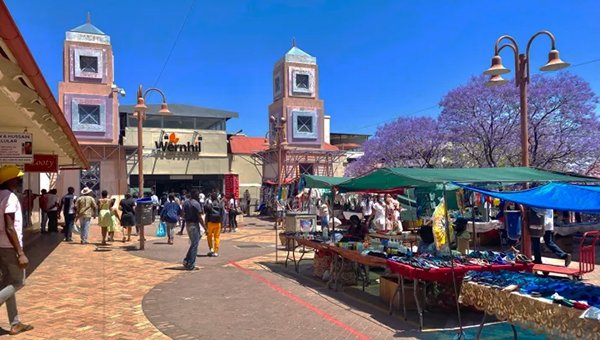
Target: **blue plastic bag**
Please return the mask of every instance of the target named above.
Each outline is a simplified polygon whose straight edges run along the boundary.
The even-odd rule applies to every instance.
[[[159,237],[165,237],[166,235],[166,225],[164,222],[160,222],[157,228],[156,232],[156,236]]]

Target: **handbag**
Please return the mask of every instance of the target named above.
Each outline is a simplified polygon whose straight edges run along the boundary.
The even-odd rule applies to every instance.
[[[166,225],[165,223],[161,221],[157,227],[156,234],[157,237],[162,237],[166,236]]]
[[[74,223],[73,226],[73,233],[78,234],[80,234],[80,227],[78,223]]]

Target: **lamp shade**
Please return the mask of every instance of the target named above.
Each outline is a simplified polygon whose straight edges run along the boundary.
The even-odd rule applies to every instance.
[[[167,103],[162,103],[161,105],[161,109],[159,110],[158,115],[171,115],[174,114],[170,111],[169,111]]]
[[[150,109],[145,105],[145,101],[144,98],[138,96],[137,103],[134,108],[135,111],[144,113]]]
[[[499,75],[493,75],[495,76],[491,76],[489,81],[485,83],[485,86],[488,87],[492,87],[502,85],[509,83],[509,81],[504,79]]]
[[[505,74],[510,72],[510,69],[505,68],[502,64],[502,60],[500,56],[496,55],[492,59],[491,67],[482,73],[485,75],[493,76]]]
[[[559,56],[559,54],[558,50],[551,50],[549,53],[548,61],[545,65],[540,68],[540,71],[554,71],[562,69],[570,66],[570,63],[562,61]]]

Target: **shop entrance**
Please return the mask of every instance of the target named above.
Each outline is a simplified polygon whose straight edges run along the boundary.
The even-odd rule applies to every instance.
[[[158,196],[173,191],[176,193],[180,193],[184,190],[190,191],[193,189],[197,189],[206,194],[216,190],[223,191],[224,175],[192,175],[188,176],[180,175],[144,175],[145,188],[150,188],[154,187]],[[130,187],[138,187],[138,175],[130,175]]]

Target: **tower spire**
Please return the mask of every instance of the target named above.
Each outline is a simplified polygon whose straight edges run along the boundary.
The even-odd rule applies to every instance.
[[[295,37],[293,37],[293,47],[297,46],[296,45]]]
[[[90,12],[87,12],[87,22],[88,24],[91,23],[91,17]]]

